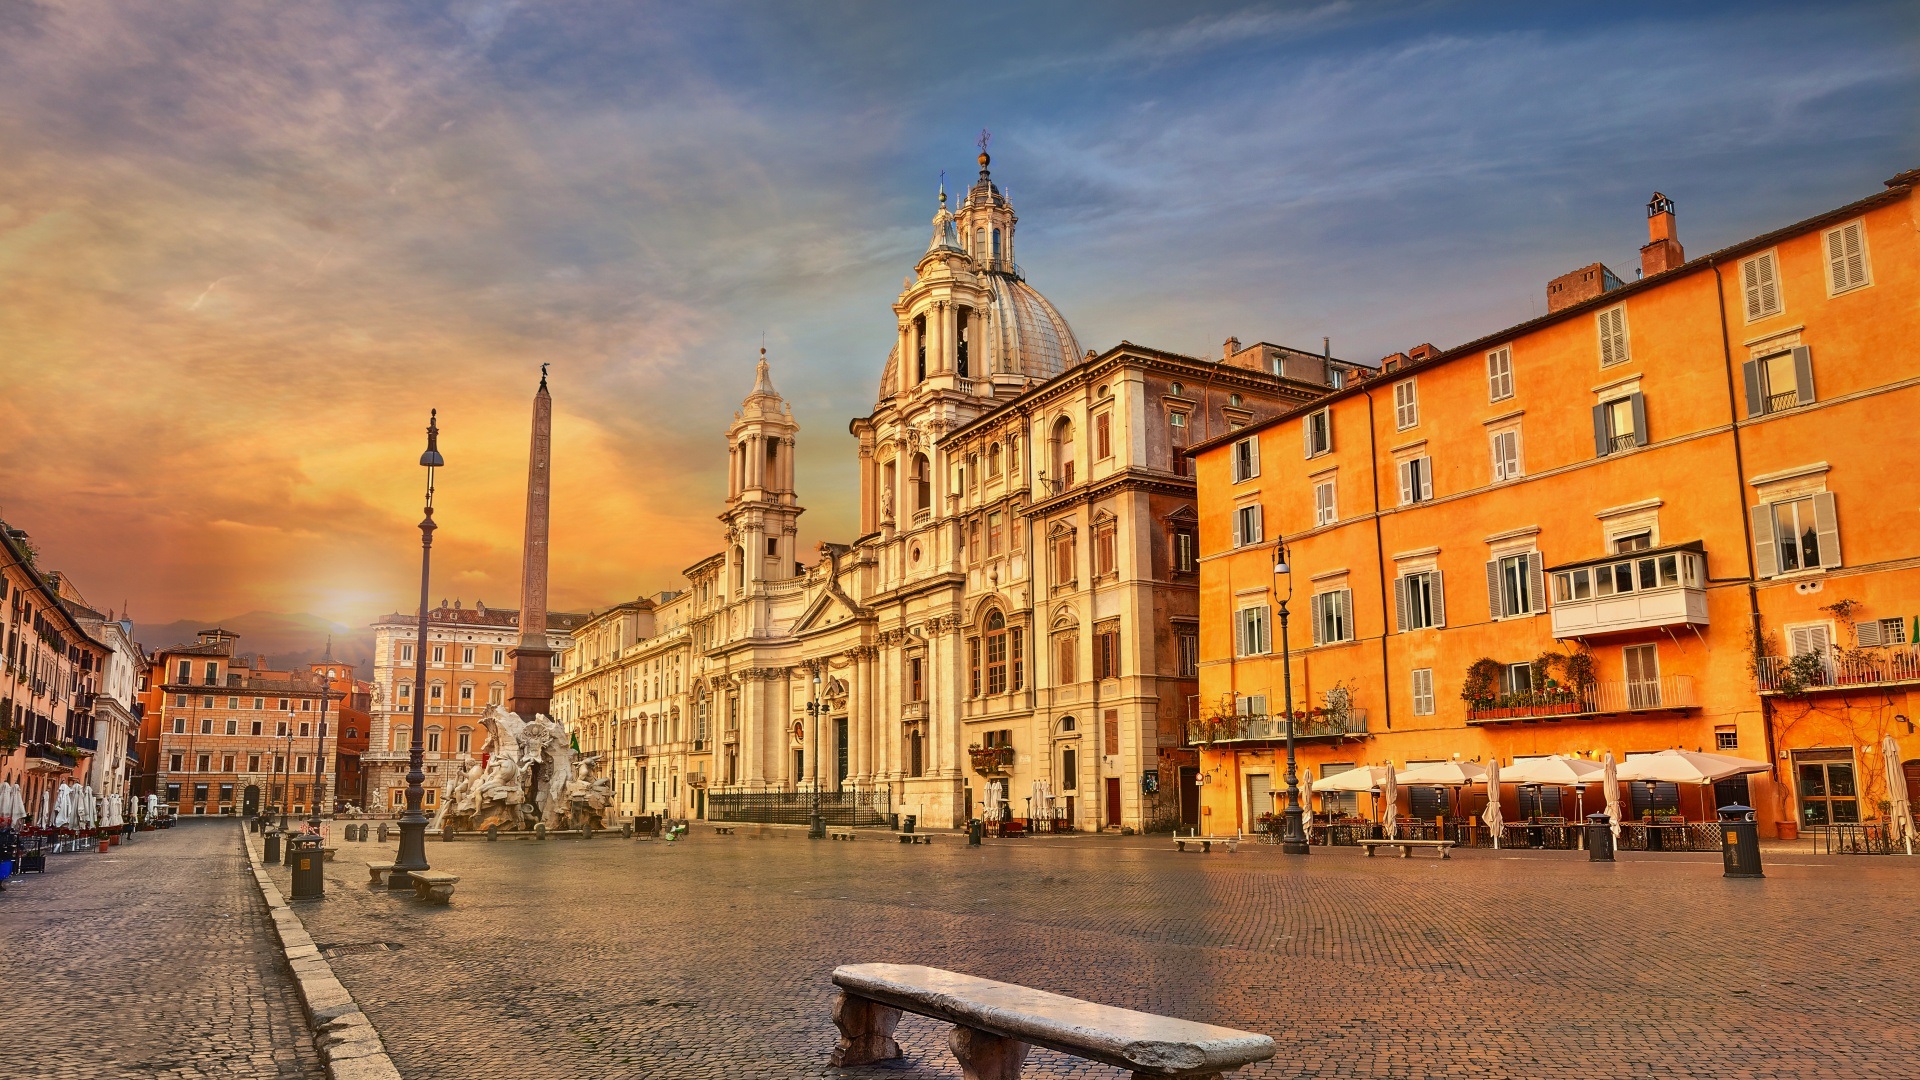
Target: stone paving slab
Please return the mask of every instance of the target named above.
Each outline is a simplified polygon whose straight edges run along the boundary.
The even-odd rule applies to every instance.
[[[237,822],[207,820],[138,835],[107,854],[50,855],[47,874],[15,875],[0,900],[0,1076],[96,1080],[125,1077],[207,1080],[237,1078],[321,1078],[321,1061],[242,849]]]
[[[329,870],[329,900],[299,909],[308,930],[409,1080],[478,1077],[850,1077],[907,1080],[958,1076],[940,1024],[908,1015],[897,1032],[908,1058],[899,1068],[832,1069],[831,972],[839,963],[886,962],[934,965],[1114,1005],[1266,1033],[1279,1045],[1275,1059],[1243,1069],[1237,1077],[1910,1077],[1915,1075],[1918,859],[1772,857],[1765,880],[1725,880],[1716,855],[1624,853],[1617,864],[1589,864],[1582,853],[1462,851],[1452,861],[1371,859],[1338,848],[1298,860],[1260,846],[1208,860],[1182,856],[1149,837],[914,847],[699,833],[675,845],[606,839],[521,844],[429,843],[429,860],[463,878],[449,908],[367,887],[361,866],[392,847],[349,843]],[[1122,1078],[1119,1071],[1036,1050],[1026,1076]]]

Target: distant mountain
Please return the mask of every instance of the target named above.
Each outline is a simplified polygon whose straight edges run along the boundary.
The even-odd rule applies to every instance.
[[[199,631],[219,627],[239,635],[237,646],[239,653],[264,655],[269,667],[284,670],[320,660],[324,656],[328,635],[333,637],[333,659],[355,665],[357,678],[371,679],[374,636],[371,627],[351,627],[305,613],[294,614],[258,611],[216,620],[181,620],[165,624],[136,623],[135,638],[150,652],[177,644],[194,642]]]

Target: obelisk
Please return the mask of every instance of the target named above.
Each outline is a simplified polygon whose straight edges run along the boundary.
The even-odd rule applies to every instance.
[[[508,709],[526,720],[549,714],[554,681],[551,664],[554,651],[547,644],[547,595],[551,419],[551,401],[543,363],[541,382],[534,398],[524,539],[520,606],[518,614],[519,643],[509,653],[513,671]]]

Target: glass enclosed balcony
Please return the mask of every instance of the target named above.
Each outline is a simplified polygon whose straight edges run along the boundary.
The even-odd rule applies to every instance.
[[[1684,544],[1632,552],[1550,568],[1552,632],[1556,638],[1582,637],[1681,625],[1707,626],[1706,561],[1703,545],[1698,540]]]

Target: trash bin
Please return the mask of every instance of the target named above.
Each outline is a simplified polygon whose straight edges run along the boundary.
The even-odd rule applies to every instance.
[[[249,820],[249,831],[253,833],[257,834],[261,831],[262,823],[259,817],[255,816]]]
[[[1614,841],[1608,816],[1604,813],[1597,812],[1587,816],[1587,833],[1586,838],[1590,861],[1614,861]]]
[[[984,833],[984,824],[979,818],[969,819],[967,827],[968,831],[968,846],[981,846]]]
[[[914,832],[916,827],[917,819],[916,815],[909,814],[903,816],[900,830],[901,832],[910,834]]]
[[[281,840],[280,833],[271,829],[267,829],[264,844],[264,861],[269,865],[278,864],[281,859]]]
[[[1755,816],[1752,808],[1737,803],[1718,808],[1725,877],[1759,878],[1765,876],[1762,870]]]
[[[292,837],[288,843],[289,861],[292,868],[292,885],[291,900],[315,900],[324,898],[323,851],[323,840],[317,833]]]

